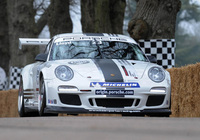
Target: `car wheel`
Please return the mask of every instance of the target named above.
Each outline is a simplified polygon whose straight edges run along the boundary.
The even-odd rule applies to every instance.
[[[24,117],[25,115],[24,100],[24,94],[23,83],[22,78],[20,78],[20,82],[18,96],[18,112],[20,117]]]
[[[45,86],[43,78],[41,78],[40,83],[39,99],[39,114],[40,116],[44,116],[45,114],[44,115],[44,110],[46,106],[46,93]]]
[[[41,78],[40,83],[39,99],[39,100],[38,104],[39,102],[39,115],[42,116],[58,116],[58,114],[56,114],[44,113],[44,111],[46,107],[46,92],[44,80],[45,79]]]
[[[33,117],[38,116],[38,112],[34,111],[30,112],[26,112],[24,102],[24,94],[23,81],[21,76],[20,81],[19,89],[18,96],[18,113],[20,117]]]

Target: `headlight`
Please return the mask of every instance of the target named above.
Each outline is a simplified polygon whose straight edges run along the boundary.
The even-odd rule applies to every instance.
[[[165,78],[165,74],[163,70],[161,68],[157,67],[153,67],[149,70],[148,74],[150,79],[155,82],[162,82]]]
[[[66,66],[62,65],[60,66],[58,66],[55,70],[55,74],[57,78],[63,81],[68,81],[72,79],[74,75],[72,69]]]

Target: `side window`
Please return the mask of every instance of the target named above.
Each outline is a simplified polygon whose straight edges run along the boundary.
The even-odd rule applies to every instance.
[[[46,54],[48,54],[53,40],[52,38],[49,43],[48,43],[44,52]]]

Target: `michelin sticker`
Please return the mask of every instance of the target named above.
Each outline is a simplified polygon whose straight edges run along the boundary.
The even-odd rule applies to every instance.
[[[139,83],[133,82],[118,83],[108,82],[91,82],[90,85],[90,87],[97,87],[95,88],[100,87],[117,87],[132,88],[140,88],[140,87]]]

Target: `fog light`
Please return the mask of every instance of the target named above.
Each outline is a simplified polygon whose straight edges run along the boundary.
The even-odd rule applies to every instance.
[[[74,86],[59,86],[58,89],[58,91],[62,91],[60,92],[67,91],[78,91],[78,88]]]
[[[157,88],[153,88],[149,91],[151,92],[154,93],[165,93],[166,92],[166,88],[158,87]]]

